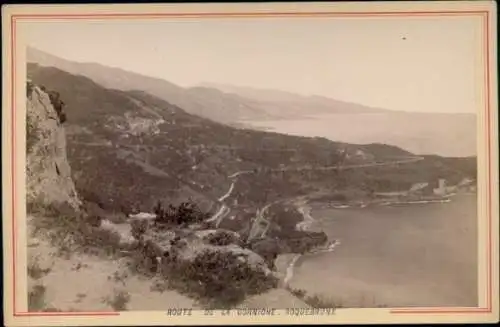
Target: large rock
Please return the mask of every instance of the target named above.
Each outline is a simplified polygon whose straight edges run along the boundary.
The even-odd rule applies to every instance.
[[[64,116],[61,112],[62,102],[55,102],[58,108],[53,107],[54,97],[50,98],[48,93],[38,86],[28,81],[27,86],[27,103],[26,132],[27,140],[26,177],[27,202],[43,204],[66,203],[77,210],[81,203],[78,199],[74,184],[71,178],[71,170],[67,160],[65,132],[62,123]]]

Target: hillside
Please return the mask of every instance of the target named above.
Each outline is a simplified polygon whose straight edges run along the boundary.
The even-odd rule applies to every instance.
[[[320,96],[306,96],[278,90],[271,90],[212,83],[204,83],[197,87],[183,88],[168,81],[94,63],[81,63],[69,61],[32,48],[27,48],[27,61],[47,67],[54,67],[73,74],[87,77],[104,88],[126,91],[140,90],[179,107],[192,114],[235,127],[268,130],[295,135],[306,135],[326,137],[330,140],[361,144],[374,142],[394,145],[420,155],[432,154],[444,156],[474,156],[476,152],[475,132],[476,126],[476,118],[474,114],[417,113],[386,110]],[[351,126],[363,126],[363,133],[359,133],[358,129]]]
[[[352,113],[385,112],[385,110],[372,108],[319,96],[302,96],[283,91],[261,90],[246,88],[240,88],[223,85],[206,83],[197,87],[183,88],[167,81],[161,79],[150,77],[116,68],[109,67],[95,63],[81,63],[69,61],[30,47],[27,50],[27,62],[49,67],[55,67],[73,74],[85,76],[97,83],[107,88],[125,91],[136,90],[141,90],[182,108],[190,113],[224,123],[236,123],[242,121],[251,120],[286,119],[320,113]]]
[[[465,177],[475,178],[473,170],[454,166],[454,160],[437,157],[420,160],[408,152],[396,147],[381,144],[357,145],[335,142],[322,138],[297,137],[275,133],[233,128],[190,114],[177,106],[141,91],[120,91],[107,89],[85,77],[73,75],[58,69],[29,64],[28,75],[36,82],[59,91],[67,109],[68,154],[75,182],[79,191],[110,209],[149,211],[158,200],[175,203],[190,198],[199,203],[201,207],[214,213],[224,205],[230,207],[231,215],[237,220],[270,203],[305,195],[341,192],[364,198],[375,192],[409,189],[412,184],[425,181],[437,183],[437,178],[446,178],[452,185]],[[339,171],[339,166],[354,167]],[[219,200],[226,194],[224,201]]]
[[[107,88],[125,91],[141,90],[180,107],[189,112],[215,121],[227,123],[249,118],[254,119],[263,119],[273,116],[268,114],[256,105],[254,101],[231,94],[227,94],[212,88],[190,88],[186,89],[164,80],[143,75],[117,68],[109,67],[95,63],[81,63],[69,61],[52,55],[33,48],[27,47],[27,63],[36,63],[42,66],[57,68],[75,75],[82,75]]]
[[[269,301],[288,302],[300,307],[308,307],[288,292],[275,290],[279,280],[269,268],[265,258],[240,243],[239,235],[198,223],[207,216],[194,206],[184,203],[173,214],[171,205],[161,216],[157,207],[158,218],[153,221],[95,208],[99,203],[90,201],[76,191],[67,158],[65,134],[66,105],[58,92],[28,80],[26,87],[27,119],[27,192],[28,282],[27,311],[65,311],[112,310],[116,311],[137,310],[164,310],[178,307],[187,308],[215,307],[219,309],[237,305],[250,306]],[[61,278],[71,284],[61,283]],[[82,282],[91,279],[92,283]]]

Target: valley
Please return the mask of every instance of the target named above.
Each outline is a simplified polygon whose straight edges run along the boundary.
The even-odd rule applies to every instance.
[[[212,305],[214,294],[223,298],[217,305],[235,305],[243,300],[250,284],[256,289],[253,295],[278,287],[276,261],[280,255],[317,253],[337,246],[339,242],[323,231],[309,230],[313,221],[308,203],[333,203],[337,206],[369,206],[398,201],[403,202],[418,199],[444,199],[447,193],[439,194],[444,179],[448,185],[459,185],[465,180],[476,181],[476,157],[448,158],[431,155],[417,155],[395,146],[377,143],[363,145],[331,141],[325,138],[296,136],[229,126],[188,112],[176,105],[140,90],[125,91],[107,88],[84,76],[71,74],[58,68],[28,64],[28,78],[45,89],[57,92],[64,104],[67,156],[76,190],[89,217],[97,219],[101,228],[117,237],[117,243],[126,252],[138,242],[144,246],[142,262],[154,272],[163,267],[167,276],[176,276],[174,289],[183,289],[183,295],[201,300],[202,305]],[[192,265],[212,267],[211,263],[221,261],[229,267],[223,288],[215,278],[219,271],[200,273]],[[225,298],[223,289],[229,285],[233,274],[251,274],[252,278],[239,280],[238,289],[227,293],[232,298]],[[240,267],[238,256],[243,253],[253,263],[251,268]],[[207,279],[203,288],[193,282],[197,278]],[[427,186],[413,193],[414,186],[423,183]],[[283,276],[286,286],[292,275],[291,271]],[[153,213],[150,218],[141,218],[144,213]],[[186,280],[187,272],[192,278]]]

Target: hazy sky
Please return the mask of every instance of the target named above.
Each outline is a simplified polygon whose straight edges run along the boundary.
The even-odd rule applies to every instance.
[[[479,99],[478,82],[483,74],[478,63],[481,58],[481,20],[472,17],[406,18],[315,18],[213,19],[101,21],[91,21],[20,23],[19,32],[26,32],[29,44],[36,48],[70,60],[86,62],[95,62],[165,79],[182,86],[192,86],[205,81],[286,90],[303,94],[316,94],[382,108],[410,111],[457,112],[475,112]]]

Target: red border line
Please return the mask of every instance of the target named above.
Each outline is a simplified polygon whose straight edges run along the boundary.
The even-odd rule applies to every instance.
[[[18,312],[15,316],[22,317],[31,317],[36,316],[41,317],[48,316],[46,317],[61,316],[75,317],[88,316],[119,316],[121,312],[106,312],[102,311],[104,312]]]
[[[16,173],[15,166],[15,111],[16,92],[15,87],[15,51],[16,29],[16,19],[27,19],[32,18],[44,20],[55,19],[85,19],[142,18],[146,19],[163,18],[243,18],[302,17],[375,17],[379,16],[393,17],[398,16],[402,17],[409,16],[456,16],[481,15],[485,22],[484,26],[486,59],[485,67],[486,71],[486,115],[487,157],[488,161],[487,176],[488,185],[487,206],[488,221],[487,272],[487,308],[481,308],[412,308],[391,309],[390,313],[407,313],[420,314],[429,313],[433,314],[468,313],[492,313],[492,307],[492,221],[492,210],[491,206],[492,188],[490,179],[491,175],[491,156],[490,125],[490,80],[489,67],[490,63],[489,28],[489,11],[483,10],[476,11],[416,11],[410,12],[404,11],[356,12],[259,12],[237,13],[194,13],[108,13],[86,14],[20,14],[11,16],[11,69],[12,87],[11,92],[12,102],[11,106],[12,122],[12,138],[11,143],[13,154],[11,159],[12,171],[12,217],[13,263],[12,267],[13,275],[13,316],[115,316],[121,314],[117,312],[16,312],[16,269],[15,260],[17,252],[15,208],[16,198],[15,177]]]
[[[487,204],[488,225],[488,229],[487,264],[488,262],[487,273],[488,295],[487,306],[491,312],[492,308],[492,254],[493,241],[492,238],[492,199],[491,162],[491,143],[490,130],[491,126],[490,85],[490,41],[489,43],[490,35],[490,28],[489,11],[485,15],[485,58],[486,62],[485,64],[486,72],[485,70],[486,86],[486,106],[487,110],[486,125],[487,134],[486,136],[487,142],[488,164],[487,174],[488,186]]]
[[[15,48],[16,28],[15,19],[13,16],[11,19],[11,78],[12,82],[11,87],[11,98],[12,96],[11,111],[12,126],[11,145],[12,149],[11,166],[12,173],[11,177],[12,187],[12,195],[11,199],[12,209],[12,235],[13,245],[12,243],[13,259],[12,269],[13,275],[13,305],[14,317],[16,314],[16,273],[17,244],[16,239],[16,200],[16,193],[15,178],[16,174],[15,157],[15,116],[16,94],[15,90],[16,86],[15,63],[16,46]]]
[[[83,14],[19,14],[15,17],[22,18],[81,18],[85,19],[92,18],[164,18],[168,17],[191,18],[233,18],[256,17],[260,18],[271,17],[335,17],[344,16],[348,17],[357,16],[423,16],[436,15],[440,16],[451,15],[457,15],[459,16],[483,14],[488,11],[475,10],[477,11],[414,11],[410,12],[406,11],[351,12],[334,12],[330,11],[310,12],[250,12],[238,13],[224,12],[202,13],[197,12],[189,13],[105,13]]]

